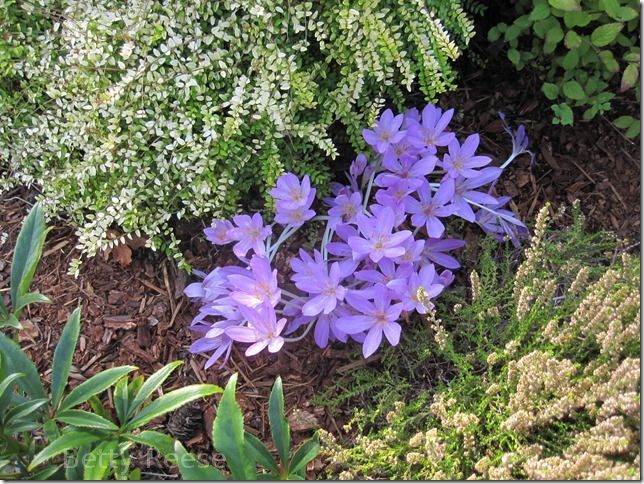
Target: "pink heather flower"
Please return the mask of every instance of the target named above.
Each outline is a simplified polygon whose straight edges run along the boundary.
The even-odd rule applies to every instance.
[[[447,146],[455,137],[454,133],[450,132],[444,132],[452,117],[455,110],[451,109],[443,113],[441,109],[429,103],[424,109],[422,113],[422,123],[410,123],[408,138],[413,145],[419,148],[429,148],[430,153],[436,153],[436,147],[441,146]]]
[[[448,205],[452,198],[454,193],[454,180],[447,178],[442,181],[439,188],[433,197],[431,187],[427,181],[417,191],[420,201],[408,196],[406,200],[405,207],[408,213],[412,214],[411,223],[416,227],[426,226],[427,233],[430,237],[437,238],[443,235],[445,227],[440,219],[451,215],[455,212],[452,204]]]
[[[224,245],[229,243],[233,240],[229,234],[230,230],[234,228],[231,222],[227,220],[223,220],[215,219],[212,227],[205,228],[204,230],[207,240],[217,245]]]
[[[271,305],[263,304],[257,310],[242,306],[240,306],[240,310],[243,316],[248,323],[248,327],[238,326],[233,326],[226,328],[226,335],[233,340],[245,343],[252,343],[245,353],[246,356],[252,356],[260,352],[267,347],[269,352],[274,353],[280,350],[284,343],[284,339],[280,336],[286,324],[286,317],[277,321],[275,310]]]
[[[480,139],[478,134],[469,135],[461,146],[457,139],[453,139],[448,146],[449,153],[444,155],[443,162],[443,168],[446,170],[449,177],[455,178],[460,175],[466,178],[471,178],[479,176],[480,172],[473,169],[479,168],[488,164],[493,160],[486,156],[480,156],[474,155],[478,147]]]
[[[362,214],[357,215],[357,225],[363,237],[353,236],[349,237],[348,243],[352,250],[353,260],[358,260],[367,256],[373,261],[377,262],[383,257],[395,257],[403,255],[405,250],[401,245],[412,233],[408,230],[402,230],[392,234],[392,231],[394,227],[395,217],[394,211],[389,207],[383,207],[377,216],[369,218]]]
[[[238,242],[233,247],[233,251],[237,257],[245,257],[248,251],[252,249],[257,255],[265,255],[265,248],[264,241],[271,233],[271,226],[264,226],[261,214],[255,213],[252,217],[245,215],[238,215],[233,218],[233,222],[238,226],[229,230],[228,235],[231,239]]]
[[[386,109],[377,122],[373,130],[365,129],[362,131],[365,141],[379,153],[384,153],[390,145],[400,142],[406,136],[406,131],[399,131],[404,118],[403,114],[394,116],[392,110]]]

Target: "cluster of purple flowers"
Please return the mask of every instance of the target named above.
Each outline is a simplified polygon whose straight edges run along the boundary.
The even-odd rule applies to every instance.
[[[325,199],[327,214],[317,216],[311,208],[316,194],[307,175],[300,179],[291,172],[281,176],[271,194],[275,199],[276,213],[274,223],[266,226],[261,214],[235,216],[232,221],[218,220],[204,231],[209,241],[219,245],[233,244],[233,252],[243,265],[218,267],[208,274],[198,273],[204,280],[189,285],[185,291],[187,296],[200,299],[202,305],[190,328],[202,335],[191,347],[193,353],[212,353],[206,364],[210,366],[220,359],[225,363],[235,342],[248,344],[246,356],[254,355],[265,349],[272,353],[279,351],[285,343],[301,340],[312,330],[317,345],[323,348],[333,341],[361,343],[364,357],[372,355],[385,339],[392,345],[398,344],[401,333],[400,314],[413,311],[424,314],[434,306],[431,300],[440,295],[454,280],[453,270],[461,266],[449,252],[464,246],[464,241],[446,236],[445,219],[456,216],[479,225],[482,229],[500,239],[508,237],[516,244],[526,228],[506,206],[510,198],[493,196],[493,186],[510,160],[527,151],[527,139],[522,125],[516,133],[507,128],[513,139],[513,153],[501,167],[490,166],[491,158],[476,154],[480,137],[475,134],[460,142],[454,133],[447,130],[454,110],[443,111],[430,103],[421,113],[415,109],[396,115],[389,109],[384,112],[373,129],[363,130],[364,139],[375,150],[370,159],[361,153],[350,166],[347,184],[332,183],[332,197]],[[279,247],[308,220],[323,220],[327,225],[319,248],[310,253],[302,249],[290,261],[290,283],[278,285],[278,272],[271,265]],[[274,242],[271,234],[276,225],[284,227]]]

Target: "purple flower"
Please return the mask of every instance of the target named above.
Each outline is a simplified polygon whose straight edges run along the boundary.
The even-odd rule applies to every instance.
[[[434,155],[428,155],[417,161],[415,160],[403,160],[399,161],[395,160],[388,162],[383,161],[383,166],[389,170],[380,174],[375,178],[374,183],[379,186],[384,187],[392,186],[400,181],[404,181],[412,188],[417,188],[425,182],[425,176],[429,175],[434,169],[438,160]]]
[[[424,109],[422,113],[422,123],[413,123],[409,129],[409,140],[415,146],[420,148],[424,147],[429,148],[430,153],[436,153],[436,146],[447,146],[455,137],[454,133],[450,132],[444,132],[452,117],[455,110],[451,109],[443,113],[441,109],[429,103]]]
[[[401,303],[392,304],[391,297],[387,288],[379,284],[374,290],[374,303],[363,297],[353,293],[347,294],[347,302],[360,313],[359,315],[347,316],[338,319],[336,325],[343,332],[352,335],[367,331],[363,346],[363,355],[366,359],[375,352],[381,344],[383,333],[392,346],[397,345],[400,339],[401,327],[397,322],[403,308]]]
[[[357,215],[357,225],[363,237],[353,236],[348,238],[348,243],[352,250],[354,260],[358,260],[367,256],[373,261],[377,262],[383,257],[395,257],[403,255],[405,250],[401,245],[407,238],[411,236],[411,231],[404,230],[391,234],[394,227],[395,217],[394,211],[389,207],[384,207],[377,216],[369,218],[362,214]]]
[[[264,226],[262,217],[259,213],[255,213],[252,217],[245,215],[236,215],[233,220],[237,227],[233,228],[228,231],[228,237],[233,240],[238,242],[233,247],[233,251],[237,257],[245,257],[248,251],[252,249],[257,255],[265,255],[265,249],[264,240],[271,234],[271,230],[270,226]]]
[[[367,269],[356,272],[355,275],[356,279],[382,285],[388,287],[394,281],[400,280],[404,281],[412,272],[411,266],[407,265],[396,267],[396,265],[391,259],[383,258],[378,263],[378,270],[372,269]]]
[[[476,213],[476,221],[487,233],[494,236],[497,240],[502,241],[505,235],[510,239],[515,247],[520,246],[519,239],[522,236],[527,235],[528,231],[526,226],[510,211],[502,208],[511,200],[511,197],[500,197],[494,205],[487,205]]]
[[[443,166],[447,172],[448,176],[455,178],[460,175],[466,178],[472,178],[478,176],[479,172],[473,169],[487,165],[491,162],[491,158],[484,156],[480,156],[474,155],[478,147],[480,139],[478,134],[474,134],[467,137],[462,146],[457,139],[453,139],[448,146],[449,153],[444,155],[443,162]]]
[[[248,323],[248,327],[238,326],[233,326],[226,329],[226,335],[235,341],[253,344],[246,350],[245,355],[250,356],[255,355],[267,347],[269,352],[274,353],[280,350],[284,343],[284,339],[280,335],[286,324],[286,317],[277,321],[275,310],[271,305],[263,304],[257,310],[242,306],[240,306],[240,310]]]
[[[417,191],[420,201],[410,197],[406,198],[405,207],[407,212],[412,214],[411,223],[416,227],[426,226],[427,233],[430,237],[437,238],[443,235],[446,226],[439,219],[454,214],[454,206],[447,203],[451,202],[454,192],[454,181],[448,178],[443,180],[434,196],[432,196],[431,187],[427,181]]]
[[[210,338],[201,338],[197,340],[190,346],[189,351],[194,354],[199,353],[208,353],[214,350],[214,352],[205,363],[204,368],[207,369],[216,363],[219,358],[224,357],[220,367],[221,369],[223,367],[229,358],[232,347],[233,340],[223,333],[221,336]]]
[[[427,307],[418,299],[418,290],[422,287],[430,299],[436,297],[443,291],[444,287],[439,281],[433,264],[427,264],[417,273],[413,273],[406,279],[400,279],[393,282],[389,286],[400,300],[404,310],[410,311],[415,309],[419,314],[426,314],[431,307]]]
[[[394,117],[392,110],[386,109],[381,116],[373,130],[365,129],[362,131],[365,141],[375,149],[379,153],[384,153],[391,144],[399,143],[405,136],[407,131],[399,131],[405,115],[400,114]]]
[[[352,163],[350,167],[349,173],[354,177],[357,177],[363,174],[368,162],[367,158],[364,154],[360,153]]]
[[[266,257],[254,255],[250,262],[251,273],[246,275],[239,274],[235,274],[228,276],[228,280],[233,291],[230,296],[235,301],[241,305],[251,307],[255,307],[261,304],[268,304],[274,307],[281,300],[281,292],[278,287],[277,278],[277,269],[271,270],[270,263]]]
[[[334,201],[334,205],[328,212],[329,216],[332,220],[331,226],[334,227],[339,223],[350,223],[354,222],[358,213],[362,213],[362,196],[360,192],[354,192],[349,195],[343,194],[336,197]]]
[[[490,195],[476,190],[475,189],[494,181],[501,175],[501,169],[496,167],[488,167],[480,170],[479,175],[473,178],[466,178],[459,176],[455,179],[455,187],[453,201],[455,208],[454,214],[458,215],[470,222],[475,222],[475,217],[474,212],[470,206],[470,202],[481,204],[494,204],[498,201]]]
[[[308,175],[304,176],[302,183],[293,173],[286,173],[277,179],[276,187],[269,192],[277,201],[277,205],[280,209],[291,210],[303,207],[307,209],[311,206],[315,196],[316,190],[311,188]]]
[[[423,251],[423,256],[430,261],[449,269],[456,269],[460,267],[460,263],[452,256],[445,254],[446,251],[454,250],[462,247],[466,244],[463,240],[453,239],[442,239],[430,238],[425,241],[425,247]]]
[[[299,280],[296,284],[298,288],[315,296],[310,299],[303,305],[302,310],[303,315],[308,316],[315,316],[321,313],[328,314],[335,309],[337,304],[344,299],[346,292],[346,288],[341,285],[342,279],[348,274],[343,274],[340,266],[338,262],[334,262],[331,266],[328,275],[323,267],[324,275],[321,277],[313,277]]]
[[[230,243],[233,239],[229,236],[230,230],[234,228],[231,222],[227,220],[223,220],[215,219],[212,227],[205,228],[204,230],[207,240],[217,245],[224,245]]]
[[[275,218],[276,222],[283,225],[291,225],[298,227],[315,216],[315,212],[305,207],[300,207],[293,209],[281,208],[279,201],[276,206],[277,212]]]

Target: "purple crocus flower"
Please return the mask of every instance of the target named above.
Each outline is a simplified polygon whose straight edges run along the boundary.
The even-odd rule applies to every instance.
[[[392,346],[397,345],[400,339],[401,327],[397,321],[403,308],[401,303],[392,304],[391,297],[388,288],[378,284],[374,289],[374,302],[352,292],[347,295],[347,302],[360,313],[359,315],[347,316],[338,319],[336,324],[339,329],[348,334],[353,335],[367,331],[363,346],[363,355],[366,359],[375,352],[381,344],[383,333]]]
[[[207,239],[214,244],[219,245],[224,245],[229,243],[233,241],[229,234],[230,230],[234,228],[231,222],[227,220],[223,220],[215,219],[213,222],[213,226],[204,229],[204,233]]]
[[[492,161],[490,157],[474,155],[479,144],[480,138],[478,134],[469,135],[461,146],[457,139],[453,139],[448,146],[449,153],[444,155],[443,162],[443,166],[449,176],[455,178],[460,175],[466,178],[472,178],[478,176],[479,172],[473,169],[482,167],[488,164]]]
[[[306,316],[315,316],[321,313],[328,314],[334,310],[339,301],[344,299],[346,292],[346,288],[341,285],[342,279],[348,274],[343,274],[340,266],[338,262],[333,262],[327,275],[324,269],[324,277],[313,277],[299,280],[296,284],[298,288],[314,296],[305,303],[302,308],[302,314]]]
[[[341,194],[334,199],[334,205],[328,212],[331,222],[331,226],[334,227],[339,223],[351,223],[355,221],[357,214],[362,212],[362,194],[359,192],[354,192],[349,195]]]
[[[506,236],[510,239],[515,247],[520,246],[519,239],[522,236],[527,235],[528,231],[527,227],[509,210],[501,208],[505,206],[512,198],[507,196],[498,198],[496,203],[492,205],[487,205],[485,209],[480,209],[476,214],[476,221],[487,233],[493,236],[500,241]]]
[[[276,208],[275,222],[276,222],[282,225],[291,225],[297,227],[301,226],[307,221],[311,219],[315,216],[315,211],[302,206],[292,209],[283,208],[278,201]]]
[[[417,273],[413,273],[407,278],[394,281],[389,286],[400,300],[404,310],[408,311],[415,310],[421,314],[426,314],[428,310],[433,308],[427,307],[418,299],[418,290],[422,287],[430,299],[436,297],[443,291],[444,287],[439,281],[433,264],[427,264]]]
[[[357,155],[355,160],[351,163],[350,167],[349,172],[353,177],[357,177],[363,174],[368,162],[367,157],[361,153]]]
[[[205,363],[204,369],[208,369],[218,361],[223,355],[223,359],[219,368],[223,368],[231,353],[233,340],[225,334],[212,338],[201,338],[197,340],[190,346],[189,351],[192,353],[209,353],[214,350],[214,352]]]
[[[455,110],[451,109],[443,113],[441,109],[429,103],[423,110],[422,115],[422,123],[410,123],[409,133],[408,138],[413,145],[420,148],[428,148],[431,153],[436,153],[436,147],[441,146],[447,146],[455,137],[454,133],[450,132],[444,132],[452,117]]]
[[[455,179],[455,186],[453,200],[452,202],[455,208],[454,214],[455,214],[470,222],[475,222],[475,217],[474,212],[470,206],[470,202],[484,205],[487,204],[497,204],[497,199],[486,193],[474,190],[494,181],[500,176],[502,169],[495,167],[486,167],[480,171],[478,176],[470,179],[459,176]]]
[[[362,214],[357,215],[357,225],[363,237],[353,236],[348,238],[348,243],[352,250],[354,260],[358,260],[368,256],[372,261],[377,262],[383,257],[395,257],[403,255],[405,250],[401,245],[412,233],[408,230],[403,230],[392,234],[395,221],[395,215],[393,210],[389,207],[383,207],[377,216],[369,218]]]
[[[389,170],[380,174],[375,178],[374,183],[379,186],[384,187],[389,187],[401,181],[405,181],[411,188],[416,188],[422,185],[425,180],[425,176],[429,175],[434,169],[438,160],[434,155],[428,155],[417,161],[415,160],[392,160],[388,162],[383,161],[383,166]]]
[[[254,255],[250,262],[250,272],[244,275],[240,274],[235,274],[228,276],[228,280],[233,291],[230,295],[232,299],[241,305],[251,307],[255,307],[261,304],[268,304],[274,307],[281,300],[281,291],[278,286],[277,279],[277,269],[272,270],[270,263],[266,257]]]
[[[447,203],[451,202],[454,192],[454,181],[449,178],[445,178],[441,183],[434,196],[432,196],[432,189],[427,181],[417,191],[420,201],[412,197],[407,197],[405,203],[406,212],[412,214],[411,221],[412,225],[416,227],[426,226],[427,233],[430,237],[437,238],[443,235],[446,226],[439,219],[454,214],[454,206]]]
[[[398,280],[404,281],[412,272],[410,265],[404,265],[396,267],[396,265],[390,258],[382,258],[378,263],[378,270],[372,269],[367,269],[356,272],[355,275],[356,279],[382,285],[389,287],[392,282]]]
[[[269,192],[277,201],[277,205],[282,209],[290,210],[302,207],[309,208],[314,200],[316,190],[311,188],[309,176],[304,176],[302,182],[292,173],[286,173],[278,178],[275,188]]]
[[[275,310],[270,304],[263,304],[257,310],[242,306],[240,306],[240,310],[250,326],[233,326],[226,329],[226,335],[235,341],[246,343],[252,343],[250,347],[246,350],[245,355],[250,356],[255,355],[267,347],[269,352],[274,353],[280,350],[284,343],[284,339],[280,336],[286,324],[286,317],[277,321]]]
[[[365,141],[375,149],[379,153],[384,153],[391,144],[397,143],[405,137],[407,131],[399,131],[405,115],[401,114],[394,116],[392,110],[386,109],[377,122],[373,130],[365,129],[362,131]]]
[[[443,267],[450,269],[456,269],[460,267],[460,263],[453,257],[444,253],[447,251],[454,250],[462,247],[466,244],[463,240],[453,239],[442,239],[430,238],[425,240],[425,246],[423,252],[423,257]]]
[[[237,257],[245,257],[248,251],[252,249],[257,255],[265,255],[265,248],[264,241],[271,233],[271,226],[264,226],[261,214],[255,213],[252,217],[245,215],[236,215],[233,220],[237,227],[233,228],[228,231],[228,237],[234,241],[238,241],[233,247],[233,251]]]

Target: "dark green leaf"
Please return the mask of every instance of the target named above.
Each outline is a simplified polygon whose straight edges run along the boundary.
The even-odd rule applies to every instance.
[[[55,420],[46,417],[43,427],[44,434],[47,441],[53,441],[61,435]]]
[[[25,376],[21,373],[12,373],[3,379],[0,383],[0,398],[2,398],[4,394],[14,383],[14,381],[23,376]]]
[[[571,30],[566,33],[564,40],[564,43],[568,49],[576,49],[581,45],[582,41],[581,37],[580,37],[575,31]]]
[[[86,401],[92,396],[100,393],[108,388],[118,381],[123,376],[137,369],[135,366],[121,366],[102,371],[79,385],[70,392],[62,401],[60,407],[60,411],[63,411]]]
[[[550,8],[547,3],[541,3],[536,5],[530,14],[530,19],[534,21],[538,21],[547,18],[550,14]]]
[[[11,327],[20,330],[22,329],[22,326],[20,322],[16,317],[14,314],[9,314],[7,317],[0,320],[0,328],[3,327]]]
[[[617,20],[619,20],[623,22],[629,22],[629,21],[637,18],[638,16],[638,11],[633,8],[625,6],[626,7],[620,7]]]
[[[88,431],[73,430],[63,434],[57,439],[52,442],[36,455],[28,467],[28,470],[32,470],[40,464],[68,450],[77,448],[83,445],[92,443],[102,439],[104,435],[99,433],[95,433]]]
[[[579,0],[549,0],[549,4],[553,7],[565,11],[578,11],[582,9],[580,5]]]
[[[178,463],[178,466],[183,480],[198,480],[202,481],[225,480],[225,476],[218,470],[210,465],[206,465],[198,461],[192,454],[188,453],[180,442],[176,441],[174,449]],[[248,478],[250,479],[254,478],[254,476]]]
[[[597,47],[603,47],[608,45],[612,43],[617,37],[623,27],[623,23],[608,23],[598,27],[592,32],[591,37],[591,42]]]
[[[579,55],[577,49],[571,50],[565,55],[563,60],[562,65],[566,70],[571,71],[576,68],[579,62]],[[564,92],[565,94],[565,88]],[[564,86],[565,87],[565,83]]]
[[[633,123],[638,121],[633,117],[628,115],[624,115],[617,118],[613,122],[615,126],[621,129],[626,129],[630,127]]]
[[[81,410],[70,409],[57,413],[55,419],[64,423],[78,427],[84,427],[105,430],[109,430],[113,431],[118,430],[118,426],[109,420],[93,413]]]
[[[639,135],[640,133],[640,122],[638,119],[638,121],[630,125],[630,126],[626,131],[625,136],[628,138],[633,138]]]
[[[602,0],[603,7],[606,13],[611,17],[616,20],[620,20],[620,6],[618,0]]]
[[[138,428],[155,418],[180,407],[193,400],[222,392],[221,388],[215,385],[205,384],[191,385],[175,390],[164,395],[155,400],[146,406],[127,423],[126,429],[131,430]]]
[[[559,87],[555,84],[547,82],[542,85],[542,90],[544,94],[549,100],[553,100],[557,98],[559,91]]]
[[[173,464],[177,464],[174,452],[174,439],[162,433],[150,430],[146,430],[135,435],[133,434],[125,434],[124,437],[130,441],[150,447],[155,449],[163,455],[167,460]]]
[[[14,312],[19,314],[22,309],[27,306],[31,304],[40,303],[51,303],[51,300],[46,296],[40,293],[36,292],[31,292],[23,295],[19,295],[15,304],[14,305]]]
[[[88,399],[88,402],[94,413],[106,419],[110,420],[110,416],[108,411],[106,410],[101,401],[95,394]]]
[[[563,91],[564,95],[571,99],[576,100],[583,100],[586,96],[581,85],[575,80],[571,80],[564,83],[563,87]]]
[[[501,33],[497,27],[493,27],[488,33],[488,41],[493,42],[494,42],[500,38],[501,34]]]
[[[53,358],[51,391],[52,393],[52,407],[57,408],[66,387],[69,373],[71,366],[73,357],[80,331],[80,308],[77,308],[69,317],[56,347]]]
[[[564,14],[564,22],[567,28],[572,28],[578,26],[583,27],[589,24],[591,20],[590,14],[588,12],[580,11],[569,11]]]
[[[320,446],[317,434],[316,433],[313,437],[299,447],[292,458],[290,469],[290,473],[295,473],[301,470],[304,470],[307,464],[319,454]]]
[[[33,399],[38,399],[47,397],[38,372],[33,363],[15,342],[2,333],[0,333],[0,353],[7,373],[22,373],[25,375],[17,381],[21,388]]]
[[[15,305],[20,296],[27,292],[42,253],[42,249],[46,236],[47,231],[45,225],[43,213],[41,205],[35,204],[25,219],[17,239],[13,258],[10,278],[11,294],[11,301]]]
[[[114,408],[115,408],[118,420],[121,425],[124,425],[127,419],[129,404],[128,382],[127,378],[123,378],[119,380],[115,386],[113,395],[114,401]]]
[[[518,50],[514,49],[510,49],[508,52],[508,58],[512,63],[516,65],[520,62],[520,54]]]
[[[136,411],[137,407],[143,403],[154,391],[158,389],[174,370],[182,364],[182,361],[175,361],[163,367],[148,378],[141,386],[133,401],[127,414],[128,418]]]
[[[230,377],[218,407],[216,417],[213,426],[212,437],[214,448],[224,456],[234,479],[245,480],[255,478],[255,464],[247,453],[245,444],[242,412],[235,400],[235,389],[237,378],[237,373]]]
[[[109,440],[98,445],[87,457],[84,464],[83,479],[86,480],[102,480],[105,478],[115,454],[118,444],[118,440]]]
[[[288,465],[290,446],[290,431],[288,423],[284,415],[284,403],[282,383],[281,377],[277,377],[272,389],[269,400],[269,420],[273,441],[282,462],[283,467]]]
[[[42,481],[47,480],[57,472],[61,469],[61,465],[50,465],[33,474],[29,476],[29,480],[34,481]]]
[[[244,432],[245,438],[248,451],[253,453],[256,461],[264,467],[269,470],[278,478],[280,474],[279,468],[277,463],[264,444],[256,437],[248,432]]]
[[[21,403],[11,408],[6,414],[4,419],[6,424],[13,421],[13,420],[17,420],[27,416],[37,411],[41,408],[48,403],[48,399],[36,399],[34,400],[30,400]]]

